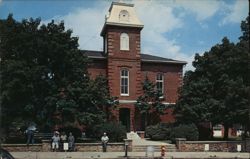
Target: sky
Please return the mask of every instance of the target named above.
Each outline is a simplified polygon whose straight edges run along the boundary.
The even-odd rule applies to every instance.
[[[144,27],[141,33],[141,52],[143,53],[189,62],[183,70],[193,70],[192,62],[196,53],[202,55],[205,51],[209,51],[211,47],[221,42],[224,37],[228,37],[231,42],[238,42],[238,38],[241,34],[240,23],[246,18],[249,13],[249,4],[248,0],[115,0],[116,1],[134,4],[136,12],[139,18],[143,22]],[[113,0],[25,0],[0,0],[0,19],[6,19],[9,13],[12,13],[15,19],[19,21],[23,19],[36,18],[41,18],[43,23],[49,23],[52,19],[57,22],[64,21],[66,28],[73,30],[73,36],[79,37],[79,48],[85,50],[103,50],[103,40],[100,33],[103,26],[105,17]]]

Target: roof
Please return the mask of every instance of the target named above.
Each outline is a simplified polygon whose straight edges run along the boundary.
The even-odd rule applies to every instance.
[[[81,50],[83,54],[87,56],[88,58],[99,59],[106,59],[105,55],[104,55],[103,51],[99,51],[87,50]]]
[[[153,55],[145,54],[141,54],[141,60],[142,62],[159,63],[169,63],[178,64],[182,64],[184,65],[188,63],[185,61],[174,60],[172,59],[161,57]],[[83,54],[84,54],[88,57],[94,59],[105,59],[107,58],[104,53],[103,51],[84,50],[82,50]]]
[[[102,29],[101,34],[102,36],[104,33],[105,27],[108,25],[131,27],[134,27],[143,28],[143,24],[139,19],[137,16],[135,9],[133,4],[130,4],[118,2],[112,2],[111,6],[110,6],[108,14],[106,16],[104,25]]]
[[[175,63],[186,64],[188,63],[184,61],[180,61],[167,58],[157,56],[153,55],[145,54],[141,54],[141,60],[144,62],[154,62],[169,63]]]

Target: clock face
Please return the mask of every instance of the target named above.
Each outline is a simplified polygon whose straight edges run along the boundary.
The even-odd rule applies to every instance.
[[[127,21],[128,23],[129,19],[129,14],[127,10],[122,10],[121,12],[120,10],[119,19],[121,21]]]

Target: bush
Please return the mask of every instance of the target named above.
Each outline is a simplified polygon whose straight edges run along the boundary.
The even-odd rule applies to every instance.
[[[8,144],[23,144],[27,142],[27,140],[25,136],[19,136],[17,137],[12,137],[6,138],[5,143]],[[41,143],[41,141],[36,139],[35,139],[34,143]]]
[[[94,126],[91,130],[88,131],[89,135],[90,136],[95,138],[100,141],[100,139],[104,132],[106,132],[109,138],[109,141],[117,142],[122,141],[126,138],[126,130],[125,126],[121,125],[120,123],[110,122],[111,123],[106,123]],[[92,136],[90,134],[91,132]]]
[[[152,139],[153,140],[168,140],[175,141],[175,138],[185,138],[188,140],[198,140],[199,134],[197,127],[193,124],[183,125],[184,124],[178,125],[168,124],[164,123],[160,123],[160,124],[148,126],[146,129],[146,137],[148,137]]]
[[[171,130],[172,124],[170,124],[160,123],[160,124],[148,126],[146,129],[146,137],[148,137],[152,139],[153,140],[165,140],[169,138]]]
[[[198,140],[199,136],[199,133],[197,128],[194,124],[190,124],[184,125],[182,124],[172,128],[170,135],[170,138],[173,142],[175,139],[176,138],[186,138],[188,140]]]

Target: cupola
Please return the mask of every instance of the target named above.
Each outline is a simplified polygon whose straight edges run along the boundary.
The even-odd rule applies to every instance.
[[[112,2],[111,6],[109,9],[109,11],[105,18],[105,22],[101,32],[102,37],[105,33],[105,30],[108,25],[117,26],[132,27],[143,28],[144,25],[142,23],[137,16],[133,4],[122,3],[118,2]]]

